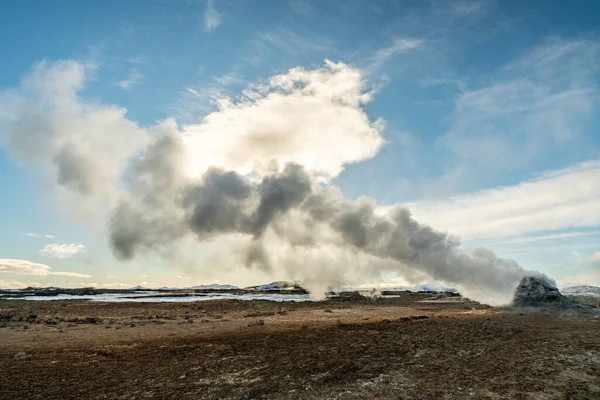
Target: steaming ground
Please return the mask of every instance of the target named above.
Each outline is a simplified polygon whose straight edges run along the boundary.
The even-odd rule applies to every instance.
[[[459,238],[416,221],[402,204],[381,208],[374,199],[364,197],[349,202],[331,182],[349,164],[375,157],[383,144],[384,121],[370,119],[363,108],[376,94],[361,71],[345,64],[326,61],[324,65],[315,69],[293,68],[243,92],[239,99],[220,98],[217,111],[199,117],[197,124],[179,126],[172,118],[144,128],[126,118],[126,109],[87,101],[82,95],[91,67],[71,60],[37,63],[24,78],[20,87],[0,94],[0,139],[13,156],[36,171],[43,171],[51,185],[53,197],[66,199],[69,213],[108,229],[108,241],[116,258],[124,261],[148,254],[165,258],[165,263],[201,273],[208,268],[215,277],[219,271],[245,266],[277,277],[302,282],[314,298],[322,298],[327,288],[377,281],[391,273],[411,283],[430,281],[457,288],[463,294],[488,304],[507,304],[516,285],[527,272],[517,262],[500,258],[487,249],[461,249]],[[185,257],[190,251],[205,243],[218,244],[219,251],[201,263],[196,256]]]
[[[600,397],[600,321],[591,314],[556,315],[508,312],[464,300],[452,294],[410,293],[400,292],[397,297],[377,300],[333,299],[322,302],[285,303],[223,300],[193,303],[91,303],[83,301],[63,301],[41,302],[20,300],[0,301],[0,321],[7,325],[0,330],[0,398],[59,399],[123,399],[144,398],[167,399],[313,399],[334,398],[426,399],[459,398],[502,399],[510,398],[591,399]]]

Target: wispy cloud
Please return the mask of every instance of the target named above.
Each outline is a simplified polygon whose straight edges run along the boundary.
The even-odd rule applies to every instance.
[[[310,15],[314,13],[315,9],[308,1],[304,0],[289,0],[288,4],[295,13],[306,16]]]
[[[195,87],[187,86],[181,89],[178,98],[174,104],[168,108],[168,112],[172,115],[176,116],[178,121],[185,123],[196,123],[205,115],[217,109],[218,100],[226,97],[226,92],[223,87],[215,86],[203,86]]]
[[[29,232],[31,233],[27,233],[23,235],[25,236],[40,239],[54,239],[55,237],[55,236],[48,234],[41,234],[35,233]]]
[[[597,201],[600,197],[600,161],[583,162],[558,171],[551,171],[517,185],[495,188],[438,201],[432,201],[408,204],[417,219],[439,229],[459,235],[464,239],[476,239],[506,237],[542,232],[586,227],[591,228],[600,225],[600,208]]]
[[[248,82],[239,74],[234,72],[230,73],[224,74],[219,76],[213,77],[216,83],[222,86],[230,86],[238,84],[244,84]]]
[[[204,16],[204,27],[207,32],[213,32],[217,27],[221,25],[222,22],[221,15],[216,9],[214,3],[216,2],[213,0],[206,0],[206,10]]]
[[[585,260],[595,262],[600,262],[600,251],[593,253],[585,257]]]
[[[9,273],[21,275],[31,275],[44,276],[49,275],[68,276],[88,278],[91,276],[89,275],[71,272],[59,271],[51,271],[50,267],[44,264],[35,263],[27,260],[11,259],[0,259],[0,273]]]
[[[123,81],[118,82],[118,86],[125,90],[130,90],[133,86],[141,83],[143,77],[141,73],[140,73],[138,69],[135,68],[131,70],[126,79],[122,80]]]
[[[88,278],[91,277],[90,275],[77,273],[71,272],[60,271],[58,272],[49,272],[49,275],[65,276],[78,277]]]
[[[591,134],[587,124],[600,103],[600,95],[596,83],[600,69],[600,42],[592,39],[570,41],[554,39],[533,49],[501,68],[492,84],[478,89],[465,91],[457,98],[450,131],[438,141],[438,145],[449,150],[455,157],[456,167],[468,172],[484,165],[488,169],[518,168],[527,165],[533,157]]]
[[[43,247],[40,253],[45,256],[56,258],[70,258],[77,254],[81,253],[85,251],[85,246],[82,244],[71,243],[71,244],[55,244],[49,244]]]
[[[542,235],[524,236],[493,241],[491,242],[479,243],[477,244],[485,247],[503,245],[530,245],[531,243],[548,242],[554,242],[566,239],[578,238],[588,236],[593,236],[600,235],[600,230],[594,230],[590,231],[577,231]]]
[[[392,44],[377,50],[370,60],[370,64],[367,68],[368,71],[372,72],[378,69],[386,62],[393,58],[394,56],[411,51],[423,46],[425,40],[414,38],[396,38]]]
[[[326,52],[330,53],[335,51],[335,47],[333,42],[324,37],[304,36],[284,28],[280,28],[272,31],[257,33],[250,43],[251,52],[241,57],[244,61],[255,67],[263,63],[266,59],[275,54],[280,58],[282,54],[295,58],[305,54],[321,52]]]

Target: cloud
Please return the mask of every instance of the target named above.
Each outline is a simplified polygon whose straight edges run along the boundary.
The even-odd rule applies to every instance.
[[[600,251],[597,252],[593,253],[584,258],[586,259],[584,260],[595,262],[600,262]]]
[[[215,82],[222,86],[229,86],[238,84],[242,84],[246,83],[246,80],[236,73],[229,73],[214,77]]]
[[[24,288],[30,286],[34,287],[41,286],[41,284],[37,282],[33,282],[27,283],[21,281],[11,280],[6,280],[0,279],[0,288]]]
[[[41,254],[49,257],[58,258],[70,258],[79,253],[85,252],[85,246],[82,244],[71,243],[71,244],[55,244],[49,244],[44,246],[40,253]]]
[[[295,13],[306,16],[311,15],[315,10],[314,8],[308,1],[304,0],[289,0],[288,4]]]
[[[523,236],[504,238],[497,240],[480,244],[481,246],[508,245],[527,246],[533,243],[544,243],[549,242],[553,243],[557,241],[588,236],[593,236],[600,235],[600,230],[594,230],[592,231],[576,231],[560,233],[540,235]]]
[[[123,81],[118,82],[118,86],[125,90],[130,90],[134,84],[135,85],[140,84],[142,81],[143,75],[135,68],[131,70],[126,79],[122,80]]]
[[[459,235],[466,240],[515,236],[534,232],[600,226],[600,208],[597,203],[600,196],[600,161],[590,161],[576,164],[561,170],[545,172],[537,177],[514,186],[500,187],[454,197],[446,200],[418,202],[408,205],[418,220],[429,224],[437,229],[446,230]]]
[[[204,27],[207,32],[211,32],[215,30],[219,26],[220,26],[222,22],[220,13],[215,9],[214,5],[215,1],[213,0],[206,0],[206,10],[204,16]]]
[[[127,283],[119,282],[111,282],[109,283],[105,283],[97,285],[96,286],[96,287],[115,288],[131,288],[133,285]]]
[[[464,172],[471,172],[482,166],[495,169],[517,168],[525,166],[536,156],[559,147],[564,148],[570,142],[591,135],[588,125],[599,103],[600,94],[595,83],[600,69],[600,42],[594,39],[574,40],[551,39],[544,44],[530,50],[498,71],[490,85],[474,90],[464,91],[456,101],[450,130],[438,140],[438,145],[448,150],[455,158],[456,168],[462,167]]]
[[[392,45],[377,50],[370,60],[370,64],[367,69],[369,72],[373,72],[381,67],[386,62],[395,56],[404,53],[417,49],[424,45],[425,41],[423,39],[409,38],[396,38]]]
[[[67,276],[74,277],[90,278],[91,277],[90,275],[77,273],[71,272],[50,272],[49,275]]]
[[[305,54],[320,53],[335,54],[336,48],[333,42],[322,36],[317,37],[311,34],[303,35],[298,34],[286,28],[279,28],[272,31],[268,31],[258,32],[250,42],[249,46],[250,52],[242,56],[243,61],[255,67],[258,67],[271,57],[276,57],[277,61],[281,59],[283,54],[296,59]]]
[[[23,275],[32,275],[43,276],[50,275],[67,276],[88,278],[91,276],[89,275],[71,272],[52,272],[50,267],[44,264],[34,263],[26,260],[10,259],[0,259],[0,273],[9,273]]]
[[[45,238],[43,239],[54,239],[55,237],[55,236],[48,234],[29,233],[27,233],[23,236],[31,237],[39,239]]]
[[[328,178],[338,175],[346,164],[370,158],[376,154],[384,142],[381,133],[383,126],[382,121],[371,122],[361,107],[371,100],[371,94],[365,90],[365,86],[361,72],[344,64],[327,61],[324,67],[309,70],[299,67],[290,69],[287,73],[274,76],[264,85],[250,88],[244,92],[245,97],[238,102],[225,98],[218,100],[219,109],[205,116],[200,124],[183,126],[183,133],[190,160],[189,171],[194,175],[199,175],[210,167],[218,167],[245,173],[268,168],[273,161],[280,163],[293,162],[301,164],[313,173]]]

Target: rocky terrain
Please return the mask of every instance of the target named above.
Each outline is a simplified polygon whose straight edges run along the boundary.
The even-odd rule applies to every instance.
[[[110,303],[75,301],[50,301],[1,300],[0,305],[0,398],[13,399],[318,399],[445,399],[595,399],[600,397],[600,319],[591,314],[571,315],[507,312],[466,301],[453,294],[410,293],[402,292],[395,298],[369,299],[355,295],[336,298],[321,302],[286,303],[224,300],[189,303]]]

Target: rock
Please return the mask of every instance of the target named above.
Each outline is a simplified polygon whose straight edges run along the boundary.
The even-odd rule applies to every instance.
[[[579,304],[562,295],[552,280],[544,276],[527,276],[522,279],[517,288],[512,302],[512,306],[517,307],[537,307],[578,308]]]
[[[400,319],[401,321],[405,321],[420,320],[428,319],[431,317],[424,315],[416,315],[414,316],[401,317]]]
[[[18,352],[14,357],[15,360],[23,360],[29,357],[27,355],[25,352]]]
[[[357,291],[344,291],[339,293],[339,299],[342,301],[358,301],[364,300],[368,299]]]
[[[273,312],[253,312],[255,313],[250,313],[243,316],[245,317],[260,317],[273,316],[276,314]]]

